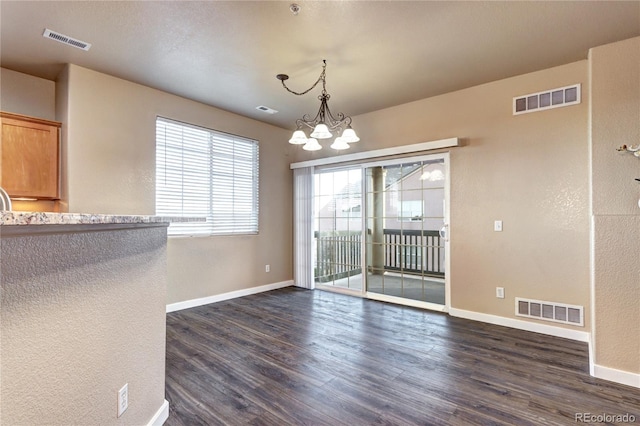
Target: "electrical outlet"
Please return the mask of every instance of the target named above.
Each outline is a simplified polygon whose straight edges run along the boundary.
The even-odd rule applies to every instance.
[[[266,264],[268,265],[265,265],[265,272],[270,272],[270,265]]]
[[[501,232],[503,229],[503,223],[501,220],[498,220],[494,221],[494,231],[497,232]]]
[[[496,287],[496,297],[499,298],[504,299],[505,297],[504,292],[504,288],[500,287]]]
[[[127,410],[128,406],[128,383],[126,383],[118,392],[118,412],[117,417],[119,417]]]

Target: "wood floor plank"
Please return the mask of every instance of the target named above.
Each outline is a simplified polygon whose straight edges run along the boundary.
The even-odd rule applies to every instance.
[[[327,292],[286,288],[167,314],[166,398],[171,405],[167,425],[430,425],[575,425],[575,412],[633,414],[640,421],[640,390],[589,377],[587,345],[583,343],[451,317],[447,315]]]

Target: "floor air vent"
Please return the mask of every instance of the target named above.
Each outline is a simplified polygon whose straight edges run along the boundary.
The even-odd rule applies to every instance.
[[[532,318],[579,326],[584,326],[584,308],[581,306],[571,305],[520,298],[516,298],[515,312],[517,316]]]
[[[91,45],[90,43],[87,43],[70,37],[53,31],[46,28],[43,34],[43,37],[74,47],[87,51],[90,49]]]
[[[513,115],[516,115],[544,110],[578,104],[581,102],[581,84],[568,86],[541,92],[515,97],[513,99]]]

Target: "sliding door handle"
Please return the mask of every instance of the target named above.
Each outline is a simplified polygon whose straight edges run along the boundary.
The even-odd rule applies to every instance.
[[[447,242],[449,241],[448,234],[448,229],[449,225],[445,223],[439,231],[440,238],[444,241]]]

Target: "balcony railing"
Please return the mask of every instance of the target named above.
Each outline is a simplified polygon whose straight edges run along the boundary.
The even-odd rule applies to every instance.
[[[444,277],[444,245],[438,231],[384,229],[383,234],[384,240],[380,249],[384,250],[384,261],[383,270],[388,271],[397,271],[405,273],[436,277]],[[315,280],[321,282],[327,282],[362,273],[361,260],[361,233],[344,231],[328,232],[320,232],[316,231],[314,236],[316,240],[316,259]],[[379,269],[381,265],[368,265]]]
[[[444,277],[444,248],[438,231],[406,230],[384,229],[385,264],[384,270],[398,271],[438,277]]]
[[[316,259],[315,280],[319,282],[326,282],[361,274],[361,233],[357,232],[339,231],[326,233],[316,231],[314,235],[316,239]]]

